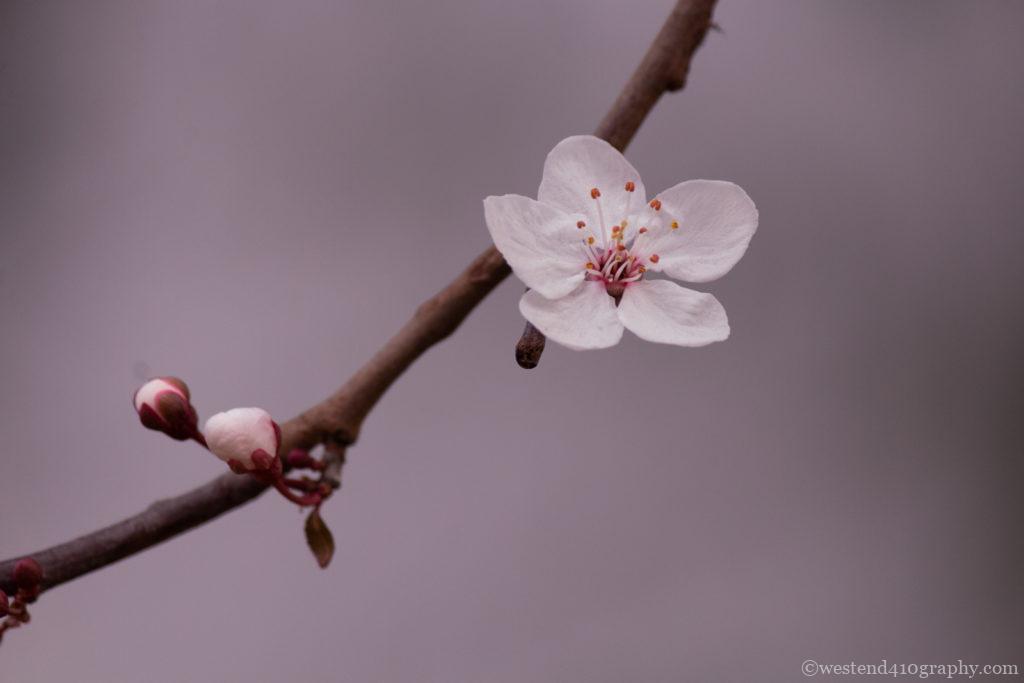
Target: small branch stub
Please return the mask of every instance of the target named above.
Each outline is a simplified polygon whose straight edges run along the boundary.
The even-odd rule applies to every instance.
[[[520,338],[516,345],[516,361],[521,368],[528,369],[536,368],[539,363],[545,347],[546,337],[535,327],[528,321]]]

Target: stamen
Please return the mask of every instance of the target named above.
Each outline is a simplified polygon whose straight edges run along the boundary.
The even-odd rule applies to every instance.
[[[593,262],[587,262],[584,267],[588,270],[592,270],[596,271],[597,267],[596,266]]]
[[[586,227],[586,222],[581,220],[576,223],[576,225],[578,229],[582,229]]]
[[[679,224],[677,221],[673,221],[671,224],[671,228],[672,230],[676,230],[679,228]]]
[[[640,251],[639,247],[645,240],[645,236],[648,232],[648,228],[645,226],[641,226],[638,231],[638,233],[632,244],[631,248],[631,252],[636,256]]]
[[[622,227],[625,228],[628,222],[628,218],[635,186],[632,181],[628,181],[625,186],[625,188],[628,192],[624,215],[621,222]]]
[[[653,199],[650,203],[651,208],[652,208],[656,211],[660,211],[662,205],[659,199]]]
[[[606,242],[608,238],[606,230],[606,226],[602,208],[599,198],[602,195],[597,187],[591,189],[591,197],[595,200],[601,231],[602,241]]]
[[[588,236],[586,241],[588,245],[593,245],[595,242],[595,238],[592,236]]]
[[[651,254],[649,257],[650,262],[656,264],[659,262],[660,258],[657,254]]]
[[[606,262],[603,269],[602,268],[602,273],[606,278],[611,277],[611,271],[614,266],[617,262],[617,258],[609,258]]]

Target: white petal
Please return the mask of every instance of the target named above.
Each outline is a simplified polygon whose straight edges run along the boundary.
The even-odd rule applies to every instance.
[[[584,278],[586,264],[589,259],[584,250],[582,237],[575,225],[577,218],[566,214],[557,209],[520,195],[488,196],[484,201],[485,219],[493,241],[515,273],[527,286],[550,298],[559,298],[573,291]]]
[[[667,280],[645,280],[630,285],[626,288],[617,311],[619,319],[626,328],[647,341],[693,347],[724,340],[729,336],[729,326],[725,310],[713,295],[694,291]]]
[[[549,338],[566,347],[576,350],[598,349],[613,346],[619,342],[623,333],[623,328],[616,314],[614,299],[607,294],[602,282],[585,281],[577,290],[565,297],[554,300],[547,299],[534,291],[527,292],[521,299],[519,307],[523,316]]]
[[[561,141],[548,155],[545,162],[542,181],[538,193],[539,201],[556,207],[567,213],[584,214],[589,227],[593,229],[598,240],[603,242],[597,209],[599,201],[606,231],[610,234],[611,227],[640,211],[645,206],[645,189],[638,173],[619,151],[603,140],[592,136],[574,136]],[[632,181],[635,186],[634,192],[626,192],[625,184]],[[596,200],[590,195],[593,188],[600,190],[600,197]]]
[[[235,458],[251,470],[253,466],[252,453],[261,449],[272,456],[276,455],[277,439],[272,418],[265,410],[258,408],[237,408],[211,416],[206,422],[204,432],[210,451],[225,462]]]
[[[688,282],[706,282],[719,278],[730,270],[745,252],[758,224],[758,212],[752,200],[739,186],[726,181],[692,180],[678,184],[655,197],[662,203],[661,211],[648,213],[643,220],[651,222],[651,239],[643,247],[644,256],[656,253],[659,258],[658,264],[648,263],[648,268]],[[678,221],[678,230],[670,228],[673,221]]]
[[[157,405],[156,398],[158,394],[167,391],[177,394],[188,402],[188,397],[180,388],[162,378],[155,378],[148,381],[138,389],[134,397],[134,406],[137,411],[141,410],[144,404],[155,410]]]

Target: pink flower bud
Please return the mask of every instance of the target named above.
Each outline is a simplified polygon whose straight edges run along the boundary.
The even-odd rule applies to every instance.
[[[234,460],[250,471],[260,466],[254,462],[253,455],[261,451],[272,458],[276,456],[280,443],[280,430],[269,414],[262,408],[237,408],[211,416],[207,421],[204,430],[209,450],[215,455],[226,462]]]
[[[299,469],[310,468],[315,464],[315,460],[310,456],[308,452],[300,449],[294,449],[286,455],[286,460],[289,467]]]
[[[190,395],[187,385],[180,379],[173,377],[161,377],[150,380],[137,390],[133,398],[133,403],[143,425],[147,428],[162,432],[177,440],[185,440],[196,436],[198,419],[196,412],[190,403]]]
[[[39,587],[43,577],[43,570],[36,560],[30,557],[19,560],[15,565],[13,572],[13,579],[18,588],[28,592],[32,592]]]

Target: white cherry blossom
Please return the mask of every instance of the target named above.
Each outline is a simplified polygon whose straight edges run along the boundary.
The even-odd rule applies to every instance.
[[[607,142],[592,136],[574,136],[559,142],[546,158],[537,200],[518,195],[490,196],[484,200],[486,222],[494,243],[519,278],[531,289],[520,299],[521,314],[549,338],[571,349],[599,349],[618,344],[625,328],[647,341],[697,347],[728,338],[729,326],[725,310],[713,295],[685,288],[666,279],[650,279],[654,273],[698,284],[722,277],[742,257],[757,227],[758,215],[754,203],[739,186],[726,181],[692,180],[673,186],[647,202],[644,186],[635,168]]]

